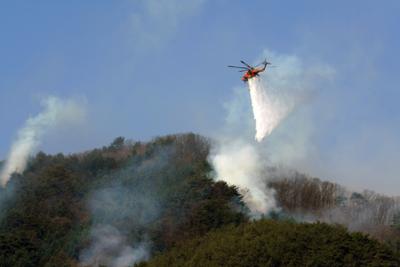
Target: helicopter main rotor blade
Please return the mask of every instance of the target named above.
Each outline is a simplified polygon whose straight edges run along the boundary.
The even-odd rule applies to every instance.
[[[245,69],[248,70],[248,68],[240,66],[236,66],[228,65],[228,67],[235,68]]]
[[[242,60],[240,62],[248,67],[249,68],[251,69],[254,68]]]

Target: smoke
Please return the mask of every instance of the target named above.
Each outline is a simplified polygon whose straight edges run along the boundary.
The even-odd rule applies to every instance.
[[[64,100],[54,97],[48,97],[41,103],[43,107],[43,111],[34,117],[29,117],[24,126],[18,131],[17,138],[12,146],[5,164],[2,169],[0,176],[0,181],[3,188],[7,183],[13,173],[22,173],[26,167],[28,158],[32,152],[36,150],[40,144],[45,134],[54,129],[61,126],[72,125],[82,122],[85,116],[85,110],[79,103],[73,100]]]
[[[160,193],[163,189],[162,184],[170,176],[176,177],[167,171],[172,171],[168,164],[174,149],[170,147],[156,151],[144,161],[137,162],[135,158],[123,168],[105,176],[103,180],[90,194],[87,201],[89,210],[91,211],[92,225],[90,232],[90,242],[88,247],[80,252],[79,258],[81,266],[105,266],[120,267],[131,266],[136,263],[148,259],[152,248],[148,235],[157,228],[156,223],[162,215],[162,206],[167,196]]]
[[[151,242],[147,240],[146,234],[148,231],[147,226],[151,225],[159,216],[159,204],[153,195],[152,189],[144,189],[143,185],[137,184],[135,188],[129,185],[114,184],[94,192],[89,201],[89,205],[94,223],[90,232],[90,247],[80,252],[80,263],[84,266],[104,266],[120,267],[131,266],[135,263],[148,259],[150,255]]]
[[[297,195],[296,209],[290,208],[286,213],[298,221],[314,222],[318,221],[333,224],[340,224],[346,227],[350,231],[364,232],[380,240],[388,240],[397,230],[394,226],[399,224],[400,199],[395,197],[390,197],[366,190],[362,192],[352,192],[342,187],[338,187],[333,191],[320,191],[320,199],[334,199],[334,203],[320,208],[312,208],[308,205],[307,200],[314,199],[316,196],[312,189],[304,190],[300,193],[302,185],[300,180],[293,179],[292,185],[288,187],[286,183],[285,190],[291,191],[283,202],[290,203],[295,203],[289,197]],[[302,180],[307,182],[311,185],[313,180]],[[304,195],[300,197],[299,193]]]
[[[81,266],[101,266],[120,267],[131,266],[135,263],[145,260],[149,258],[148,248],[146,242],[140,243],[133,247],[128,245],[126,235],[122,235],[116,228],[109,225],[98,225],[91,231],[92,241],[92,246],[81,255]]]
[[[210,160],[214,167],[217,180],[223,180],[231,184],[238,186],[244,195],[244,201],[251,210],[252,216],[257,217],[275,208],[276,205],[272,190],[267,188],[265,179],[262,179],[263,165],[263,161],[255,146],[242,140],[235,139],[220,143],[215,152],[211,154]]]
[[[303,115],[299,108],[305,103],[311,101],[320,87],[320,81],[330,79],[334,72],[327,65],[315,64],[306,65],[299,57],[292,55],[280,55],[265,49],[260,59],[268,58],[277,68],[268,69],[258,78],[250,79],[248,83],[249,91],[244,88],[235,89],[233,99],[225,105],[227,109],[226,122],[215,137],[217,141],[210,154],[209,161],[213,166],[215,171],[215,180],[223,180],[229,184],[238,186],[245,194],[244,200],[249,207],[253,216],[257,217],[277,208],[274,196],[274,190],[267,187],[269,179],[267,168],[273,164],[280,164],[291,158],[299,148],[303,148],[307,144],[310,131],[300,128],[294,129],[293,125],[303,127],[298,122],[305,121],[304,118],[294,121],[289,119],[296,113]],[[254,142],[254,129],[256,129],[255,139],[259,142]],[[283,127],[284,122],[290,123]],[[285,144],[282,140],[286,140]]]
[[[122,184],[120,180],[122,174],[116,174],[117,176],[112,178],[119,180],[119,181],[93,192],[89,200],[89,205],[94,223],[90,231],[90,246],[80,252],[80,264],[83,266],[104,266],[119,267],[132,266],[134,263],[149,259],[151,244],[146,235],[148,231],[147,227],[157,219],[160,215],[158,202],[154,196],[154,189],[145,188],[141,181],[135,181],[136,185]]]

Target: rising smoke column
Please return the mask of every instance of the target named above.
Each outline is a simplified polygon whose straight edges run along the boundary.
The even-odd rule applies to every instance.
[[[96,225],[91,231],[92,244],[90,248],[82,252],[80,256],[80,266],[102,266],[119,267],[132,266],[137,262],[149,259],[149,249],[146,242],[142,242],[133,246],[129,245],[127,241],[127,234],[123,234],[116,228],[110,225]]]
[[[236,136],[224,136],[218,140],[218,145],[211,153],[209,160],[214,167],[216,174],[216,180],[221,180],[225,181],[229,184],[238,186],[244,196],[244,201],[250,209],[252,218],[259,218],[261,215],[277,209],[276,203],[274,195],[274,190],[267,187],[267,181],[265,176],[267,163],[260,147],[256,145],[247,138],[246,133],[238,132]],[[266,137],[271,134],[280,123],[294,108],[295,102],[293,98],[285,94],[284,87],[280,87],[278,83],[273,80],[270,86],[257,77],[248,80],[252,112],[255,123],[256,133],[255,137],[256,141],[260,142]],[[230,121],[235,121],[234,117],[244,117],[240,115],[245,111],[237,110],[238,104],[234,101],[228,107],[228,117]],[[236,119],[242,125],[242,131],[246,126],[241,119]]]
[[[284,121],[289,122],[288,117],[293,117],[300,106],[314,97],[316,90],[321,88],[320,81],[330,80],[334,72],[330,67],[324,64],[315,63],[305,64],[301,59],[294,55],[280,55],[265,49],[260,59],[267,58],[279,68],[269,69],[262,73],[261,78],[255,77],[248,81],[250,101],[244,88],[238,88],[230,102],[226,103],[227,113],[226,121],[216,138],[216,142],[209,156],[209,161],[215,172],[214,179],[224,181],[231,185],[236,185],[244,193],[244,200],[250,209],[252,216],[257,218],[261,214],[265,214],[272,210],[277,209],[273,190],[268,187],[269,174],[267,170],[271,163],[282,164],[293,158],[293,154],[301,153],[303,145],[307,143],[304,136],[298,136],[300,132],[305,132],[299,128],[285,128]],[[295,126],[306,127],[302,118]],[[255,119],[256,134],[255,138],[258,142],[253,141],[254,123]]]
[[[54,97],[47,97],[42,103],[43,111],[34,117],[29,117],[24,126],[18,131],[17,138],[12,145],[9,155],[3,168],[0,174],[0,182],[3,187],[7,184],[13,173],[21,173],[25,170],[30,154],[35,151],[40,144],[44,135],[50,130],[51,130],[58,126],[72,123],[73,124],[80,122],[83,120],[85,113],[83,107],[73,100],[64,100]]]
[[[154,231],[154,223],[160,219],[163,213],[163,204],[167,200],[159,193],[162,186],[161,181],[176,171],[168,167],[175,151],[174,147],[167,147],[156,151],[143,162],[134,160],[129,163],[123,168],[109,174],[107,179],[90,193],[88,200],[88,205],[93,223],[90,232],[90,243],[79,254],[80,266],[101,266],[120,267],[131,266],[150,257],[152,245],[148,233]],[[162,172],[166,176],[159,176]]]
[[[237,186],[244,197],[244,201],[250,209],[252,217],[258,218],[261,215],[276,208],[276,205],[273,190],[268,188],[266,182],[262,174],[264,170],[264,162],[261,155],[257,149],[257,147],[243,140],[235,139],[231,139],[221,142],[216,150],[217,151],[212,151],[209,161],[213,164],[217,180],[225,180],[228,184]]]

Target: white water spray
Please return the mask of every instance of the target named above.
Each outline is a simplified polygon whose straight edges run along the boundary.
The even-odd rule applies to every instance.
[[[256,133],[255,138],[259,143],[274,130],[279,124],[281,120],[285,118],[292,108],[292,105],[280,97],[279,97],[273,92],[273,88],[264,87],[264,86],[259,78],[256,77],[249,79],[248,84],[250,93],[251,101],[255,123],[256,129]]]
[[[28,158],[33,151],[40,145],[43,135],[50,130],[58,126],[72,123],[74,124],[83,120],[85,112],[83,108],[74,101],[70,100],[65,101],[54,97],[47,97],[42,103],[44,110],[35,117],[28,118],[23,128],[19,129],[16,141],[12,144],[10,153],[2,170],[0,176],[0,182],[3,187],[7,184],[13,173],[21,173],[25,170]]]
[[[215,180],[222,180],[231,185],[235,185],[245,192],[244,200],[251,210],[251,215],[256,218],[272,210],[277,209],[273,190],[267,187],[268,175],[266,168],[272,162],[280,164],[285,163],[305,145],[306,141],[304,137],[298,135],[299,128],[288,133],[283,127],[284,139],[282,135],[282,129],[277,129],[288,116],[301,104],[305,103],[314,95],[315,89],[320,88],[319,81],[328,79],[332,77],[333,71],[329,66],[318,64],[305,64],[295,55],[279,55],[266,49],[260,59],[268,58],[277,65],[277,69],[268,69],[262,74],[262,78],[254,77],[248,81],[251,104],[256,130],[255,139],[259,142],[266,140],[259,144],[251,140],[254,130],[254,125],[248,99],[243,88],[235,94],[233,99],[226,106],[228,110],[226,124],[220,135],[216,137],[217,144],[211,152],[209,160],[215,171]],[[303,119],[300,126],[304,127]]]
[[[241,137],[242,133],[237,133],[237,136],[228,137],[224,136],[219,142],[219,147],[210,155],[210,160],[216,172],[216,180],[225,180],[228,184],[238,186],[244,196],[244,201],[250,209],[252,218],[259,218],[261,215],[277,209],[276,203],[274,195],[274,190],[268,187],[264,169],[267,164],[261,148],[245,137]],[[256,129],[255,139],[259,142],[272,133],[279,124],[290,112],[295,107],[294,102],[281,91],[275,90],[273,86],[265,86],[260,78],[254,77],[248,81],[252,108]],[[234,117],[241,113],[237,110],[238,106],[234,101],[228,106],[229,110],[228,118]],[[243,126],[243,121],[238,122]]]

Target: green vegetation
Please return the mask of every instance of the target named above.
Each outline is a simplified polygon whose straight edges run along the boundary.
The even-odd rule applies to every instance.
[[[208,176],[210,169],[206,159],[209,147],[207,139],[193,134],[157,138],[151,142],[130,144],[118,137],[109,147],[71,156],[58,155],[52,156],[41,153],[31,160],[29,168],[23,175],[15,175],[8,186],[0,192],[1,196],[5,196],[2,202],[3,212],[0,228],[0,266],[73,266],[78,264],[81,251],[90,245],[91,239],[90,233],[93,225],[108,224],[122,230],[128,239],[125,243],[134,243],[144,235],[151,239],[153,251],[164,251],[179,242],[228,224],[238,224],[247,220],[246,215],[240,211],[246,209],[236,188],[227,186],[224,182],[215,183]],[[107,200],[103,196],[103,192],[107,192]]]
[[[390,249],[360,233],[349,234],[342,226],[332,226],[322,223],[310,224],[306,223],[302,224],[286,221],[261,220],[237,226],[232,226],[211,232],[205,236],[186,242],[166,253],[156,256],[148,262],[136,265],[140,267],[186,266],[233,266],[344,266],[400,266],[400,261]]]
[[[359,233],[348,234],[344,228],[322,224],[297,224],[293,222],[273,220],[265,220],[250,223],[247,209],[237,189],[222,182],[215,182],[208,176],[212,170],[207,160],[210,148],[209,140],[193,133],[160,137],[146,143],[126,141],[123,137],[118,137],[108,146],[83,153],[70,155],[48,155],[42,152],[30,159],[28,169],[21,175],[14,175],[5,189],[0,187],[0,266],[71,266],[92,265],[93,251],[102,255],[101,264],[105,265],[124,248],[144,243],[151,255],[159,255],[141,266],[230,266],[302,266],[328,266],[342,263],[351,266],[393,266],[399,262],[395,256],[400,247],[398,213],[389,221],[393,202],[390,198],[368,194],[353,195],[347,199],[338,194],[338,185],[301,176],[281,177],[269,185],[276,190],[277,200],[283,212],[272,214],[272,218],[288,218],[300,212],[322,216],[324,208],[344,207],[346,212],[363,215],[364,207],[375,207],[377,215],[369,229],[378,229],[385,224],[375,237],[391,245],[393,250]],[[98,242],[102,238],[100,230],[106,229],[120,239],[118,246],[98,251]]]

